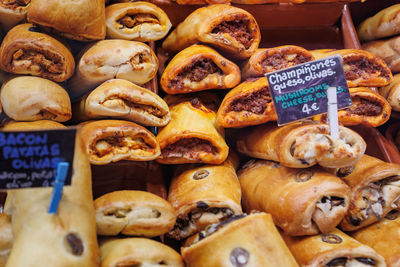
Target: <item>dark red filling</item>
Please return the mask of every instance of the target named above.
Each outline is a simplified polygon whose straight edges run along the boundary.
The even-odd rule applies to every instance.
[[[248,111],[257,114],[262,114],[265,110],[267,106],[268,103],[271,103],[272,99],[272,98],[269,91],[267,87],[265,87],[260,90],[249,95],[240,98],[233,101],[229,107],[229,111],[233,111],[237,112],[244,111]]]

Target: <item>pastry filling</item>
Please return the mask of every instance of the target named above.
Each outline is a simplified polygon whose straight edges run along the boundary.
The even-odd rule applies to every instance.
[[[145,142],[144,138],[139,134],[135,136],[118,136],[116,132],[116,135],[107,137],[100,139],[93,143],[91,149],[97,157],[101,158],[110,153],[117,154],[128,154],[133,152],[131,151],[137,150],[151,152],[154,148],[153,146]]]
[[[62,74],[64,70],[63,69],[63,65],[60,56],[44,51],[41,53],[37,51],[30,50],[26,51],[23,49],[18,49],[13,55],[12,59],[12,63],[14,68],[28,70],[32,72],[32,74],[40,74],[44,73],[55,74]]]
[[[375,216],[380,221],[387,208],[392,209],[396,209],[400,208],[400,176],[392,176],[369,184],[361,190],[359,196],[354,202],[355,209],[350,212],[351,216],[349,218],[350,223],[356,226],[360,226],[361,222],[365,220],[371,216]],[[389,208],[388,205],[392,205]]]
[[[381,114],[382,112],[382,106],[375,102],[372,102],[366,99],[355,96],[357,97],[352,97],[352,99],[353,105],[347,109],[348,113],[363,116],[377,116]]]
[[[104,216],[112,216],[116,218],[123,218],[127,217],[127,214],[130,213],[132,218],[139,219],[150,219],[159,218],[161,215],[160,211],[151,208],[145,207],[137,207],[132,210],[131,208],[120,208],[112,210],[107,211],[103,212]]]
[[[272,71],[284,69],[289,67],[310,61],[313,58],[310,56],[306,56],[301,54],[291,53],[292,54],[279,53],[277,52],[272,55],[268,55],[261,63],[261,65],[264,71]]]
[[[367,80],[371,78],[371,75],[376,76],[384,77],[385,79],[390,80],[390,75],[389,71],[385,68],[363,57],[349,57],[345,59],[344,66],[344,71],[346,79],[352,81],[361,78],[364,80]]]
[[[143,63],[148,63],[152,62],[151,58],[147,54],[143,53],[137,53],[136,55],[132,57],[129,61],[130,66],[131,64],[132,70],[143,70],[144,68]]]
[[[157,17],[151,14],[127,14],[121,18],[117,21],[120,25],[119,29],[122,29],[127,28],[131,29],[139,25],[147,23],[148,24],[160,24],[160,23]]]
[[[257,114],[263,114],[268,104],[272,102],[272,98],[269,90],[266,86],[260,90],[235,100],[231,103],[229,107],[228,112],[232,111],[237,112],[246,111]]]
[[[332,260],[325,265],[328,267],[359,267],[372,266],[376,266],[376,263],[374,259],[365,257],[355,257],[357,258],[349,257],[340,257]]]
[[[107,104],[111,104],[111,106],[115,106],[113,104],[114,101],[119,101],[123,102],[126,106],[134,110],[144,111],[148,114],[152,115],[159,118],[163,118],[167,113],[167,112],[162,110],[157,107],[150,105],[142,104],[134,102],[132,98],[128,96],[124,95],[120,94],[122,95],[112,95],[106,98],[101,104],[108,106]]]
[[[25,7],[30,4],[30,0],[0,0],[0,6],[1,6],[7,9],[15,10],[19,8]]]
[[[197,82],[201,81],[209,75],[212,74],[223,74],[223,71],[216,65],[212,59],[206,58],[200,58],[202,59],[197,59],[193,61],[189,64],[185,66],[182,70],[176,77],[177,78],[172,79],[168,85],[169,88],[175,88],[180,89],[184,88],[187,82]]]
[[[216,26],[212,31],[211,33],[216,34],[222,34],[227,33],[245,47],[245,49],[249,49],[253,41],[253,37],[250,32],[249,25],[250,19],[248,18],[244,15],[237,15],[235,20],[229,21],[224,21]]]
[[[191,159],[196,160],[200,158],[201,153],[209,153],[214,155],[218,153],[218,150],[210,141],[198,138],[183,138],[174,143],[167,145],[162,151],[162,158],[182,157],[187,159]]]
[[[324,196],[323,198],[319,200],[316,204],[316,207],[323,212],[324,215],[328,215],[333,212],[333,210],[339,207],[343,208],[345,205],[345,199],[340,197],[334,196]]]
[[[36,114],[41,117],[39,118],[50,120],[55,120],[57,118],[57,114],[54,114],[53,112],[43,109],[41,110]]]

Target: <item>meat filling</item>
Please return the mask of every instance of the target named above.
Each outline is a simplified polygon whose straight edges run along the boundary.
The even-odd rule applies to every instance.
[[[345,75],[346,79],[351,81],[354,80],[359,79],[360,77],[364,79],[368,79],[370,75],[378,75],[384,77],[389,80],[390,78],[390,74],[388,70],[379,65],[372,62],[365,58],[349,58],[351,59],[346,59],[344,65]]]
[[[29,3],[30,5],[30,0],[0,0],[0,6],[1,6],[8,9],[15,10],[19,8],[26,7]]]
[[[60,58],[56,55],[49,55],[51,54],[46,55],[38,52],[39,51],[34,51],[30,50],[26,51],[22,49],[18,49],[13,55],[13,60],[12,64],[16,67],[23,67],[27,69],[36,73],[40,73],[47,72],[51,74],[59,74],[63,73],[63,65]]]
[[[285,69],[286,68],[299,64],[307,62],[311,60],[311,57],[307,57],[301,54],[292,54],[276,53],[274,54],[266,57],[261,63],[261,65],[264,71],[270,71],[270,69],[277,70]]]
[[[369,101],[369,100],[358,97],[353,97],[352,99],[353,105],[347,109],[347,113],[363,116],[377,116],[381,114],[382,112],[382,107],[378,103]]]
[[[151,115],[155,116],[159,118],[161,118],[167,113],[154,106],[136,103],[129,97],[128,96],[120,95],[113,95],[111,96],[110,96],[106,99],[100,104],[107,104],[108,101],[114,101],[114,100],[118,101],[122,101],[124,104],[132,109],[138,110],[142,110]]]
[[[332,260],[325,265],[328,267],[359,267],[372,266],[376,266],[376,263],[374,259],[365,257],[358,257],[354,258],[350,257],[340,257]]]
[[[131,29],[137,26],[145,23],[152,24],[160,24],[159,19],[158,21],[157,17],[151,14],[134,14],[130,15],[128,14],[123,17],[117,21],[120,25],[120,29],[129,28]]]
[[[202,80],[211,74],[217,73],[218,74],[223,74],[222,70],[209,58],[201,58],[203,59],[198,59],[185,66],[182,70],[176,77],[177,78],[172,79],[168,85],[169,88],[183,89],[185,85],[184,80],[188,80],[192,82],[198,82]]]
[[[247,95],[238,99],[234,100],[231,104],[228,111],[236,111],[234,112],[246,111],[251,112],[257,114],[263,114],[268,104],[272,102],[272,98],[270,92],[267,87],[265,87],[260,90],[249,95]]]
[[[237,16],[237,18],[231,21],[224,21],[216,26],[212,31],[213,34],[226,33],[233,37],[235,39],[240,43],[247,49],[251,46],[253,39],[252,35],[250,33],[249,28],[249,24],[250,20],[246,17],[239,18],[239,16]]]
[[[218,152],[217,148],[212,145],[210,141],[198,138],[185,138],[177,141],[177,142],[167,145],[162,151],[162,155],[164,158],[179,157],[187,158],[192,159],[199,159],[200,153],[204,152],[206,153],[217,154]]]
[[[128,153],[132,150],[139,150],[150,151],[153,149],[150,145],[146,143],[142,137],[138,136],[111,136],[101,139],[100,139],[93,143],[91,150],[95,152],[93,153],[100,158],[112,152],[119,153]]]

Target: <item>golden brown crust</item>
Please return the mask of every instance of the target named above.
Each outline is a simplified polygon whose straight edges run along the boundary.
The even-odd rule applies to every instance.
[[[307,50],[301,47],[292,45],[287,45],[283,46],[278,47],[257,49],[255,53],[246,61],[242,69],[242,76],[245,78],[254,77],[258,77],[262,76],[266,73],[272,72],[291,67],[298,64],[304,63],[309,61],[314,60],[314,58],[311,53]]]
[[[163,73],[160,82],[163,90],[169,94],[175,94],[186,93],[211,89],[225,89],[235,87],[240,81],[241,77],[239,68],[236,64],[220,55],[218,52],[211,48],[203,45],[192,45],[179,52],[169,63]]]
[[[46,129],[61,128],[65,128],[67,127],[55,121],[47,120],[38,120],[36,121],[26,122],[8,121],[2,126],[1,130],[5,131],[9,130],[10,131],[20,131],[32,129]]]
[[[0,48],[0,68],[5,71],[17,74],[28,74],[50,79],[57,82],[61,82],[65,81],[73,75],[75,67],[75,61],[70,51],[61,42],[46,34],[39,32],[37,27],[29,23],[25,23],[16,26],[8,32],[3,41]]]
[[[164,38],[169,31],[172,25],[167,15],[162,9],[151,3],[140,1],[139,2],[123,3],[114,4],[107,7],[105,11],[106,17],[107,37],[120,39],[141,41],[145,42],[150,41],[155,41]]]
[[[82,0],[78,1],[48,0],[31,0],[31,2],[27,16],[29,22],[52,28],[68,38],[85,41],[104,39],[106,35],[105,16],[105,7],[104,0]]]
[[[227,158],[229,149],[224,139],[224,129],[218,126],[216,122],[216,113],[208,108],[198,98],[194,98],[190,101],[185,101],[170,107],[171,119],[170,123],[158,131],[157,139],[162,150],[161,157],[157,161],[161,163],[168,164],[199,163],[220,164]]]
[[[284,235],[283,236],[286,243],[299,265],[305,267],[315,267],[326,266],[334,260],[343,262],[344,258],[346,261],[339,266],[349,266],[345,264],[351,259],[353,264],[358,263],[358,265],[352,265],[355,266],[370,266],[372,264],[365,265],[355,259],[360,258],[371,259],[376,263],[372,266],[381,267],[385,267],[386,265],[383,257],[379,255],[371,248],[361,243],[342,232],[337,229],[335,229],[328,234],[323,234],[306,237],[291,237]]]
[[[253,16],[245,10],[233,6],[222,4],[217,4],[199,8],[192,13],[181,23],[171,33],[165,40],[162,46],[164,50],[177,52],[195,43],[200,42],[210,44],[233,57],[242,59],[250,57],[258,47],[261,37],[258,25]],[[230,28],[233,30],[228,30]]]
[[[240,84],[228,92],[224,98],[217,112],[217,121],[219,125],[225,128],[237,128],[261,124],[270,121],[277,121],[277,116],[270,92],[267,78],[263,77],[256,80],[248,80]]]
[[[327,233],[336,227],[343,218],[346,213],[350,203],[349,199],[350,191],[349,187],[342,181],[334,175],[315,167],[307,169],[293,169],[282,166],[275,162],[260,160],[251,160],[239,171],[238,175],[243,194],[243,207],[247,213],[253,210],[263,211],[271,214],[276,225],[280,227],[286,234],[293,236],[314,235],[320,232]]]
[[[152,133],[145,128],[132,122],[119,120],[101,120],[97,121],[93,121],[82,124],[81,133],[85,148],[85,152],[89,158],[90,163],[100,165],[111,163],[121,160],[148,161],[156,159],[160,154],[160,147],[156,139]]]
[[[68,93],[61,86],[54,82],[39,77],[25,76],[19,76],[4,83],[1,89],[0,96],[4,111],[12,119],[19,121],[52,120],[64,122],[70,119],[72,115],[71,110],[71,105]]]
[[[30,0],[17,1],[15,0],[7,1],[9,0],[1,0],[0,3],[0,26],[6,31],[10,30],[13,27],[19,23],[26,18],[26,17],[30,2]]]
[[[4,213],[0,213],[0,266],[3,267],[5,266],[10,252],[12,248],[13,242],[13,237],[11,221],[11,217]]]
[[[153,237],[161,235],[166,233],[172,229],[175,223],[176,218],[175,211],[169,202],[154,194],[144,191],[124,190],[122,191],[115,191],[104,195],[96,199],[94,203],[96,214],[97,233],[100,235],[115,236],[119,234],[138,236]]]
[[[125,238],[121,239],[111,239],[106,241],[100,246],[101,258],[101,267],[109,267],[140,266],[156,266],[161,265],[167,267],[184,267],[183,261],[180,255],[176,251],[164,244],[150,239],[142,238]]]
[[[379,89],[379,93],[384,97],[385,97],[390,104],[393,109],[393,110],[400,111],[400,73],[393,76],[393,81],[388,85]]]
[[[368,42],[363,44],[362,47],[365,50],[370,52],[384,60],[392,72],[392,73],[396,73],[400,72],[400,36],[397,36],[387,40],[380,40]]]
[[[256,213],[234,221],[220,228],[215,232],[196,243],[181,248],[182,255],[185,262],[188,267],[221,266],[252,266],[257,267],[274,266],[297,267],[297,264],[281,237],[272,220],[271,215],[264,213]]]

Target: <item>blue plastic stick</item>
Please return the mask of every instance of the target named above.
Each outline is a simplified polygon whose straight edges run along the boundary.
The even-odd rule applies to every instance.
[[[58,206],[62,196],[62,193],[65,180],[68,172],[69,164],[68,162],[59,162],[57,165],[57,170],[53,192],[48,213],[52,214],[56,214],[58,209]]]

